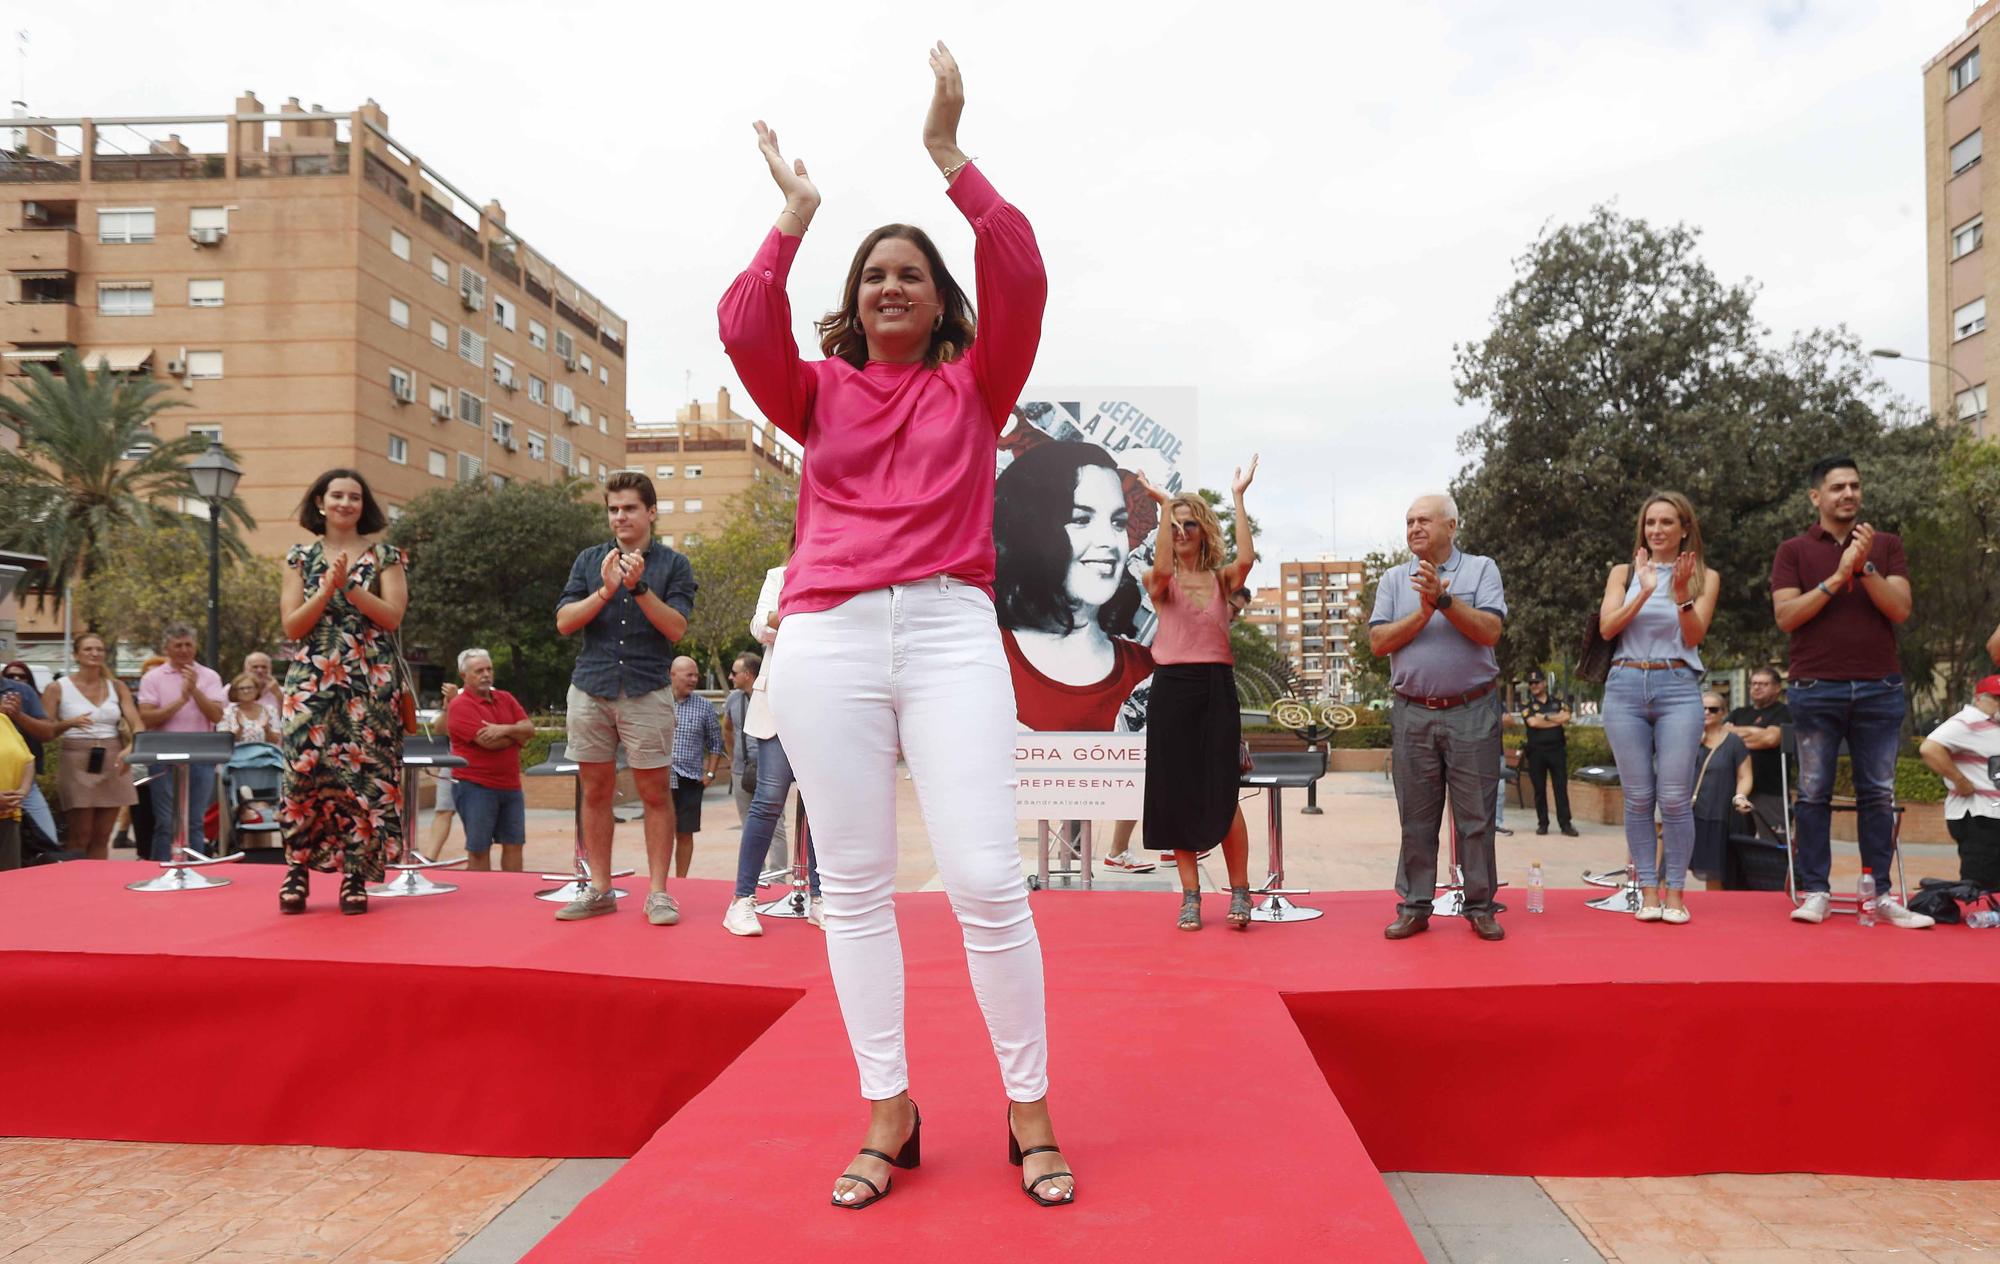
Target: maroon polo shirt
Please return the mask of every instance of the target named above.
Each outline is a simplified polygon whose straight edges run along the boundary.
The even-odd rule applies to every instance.
[[[1789,671],[1792,680],[1873,680],[1901,673],[1893,625],[1867,595],[1858,572],[1847,586],[1840,589],[1814,617],[1790,632]],[[1804,593],[1834,575],[1847,542],[1830,534],[1816,521],[1805,532],[1782,542],[1773,560],[1770,582],[1771,591],[1789,588]],[[1900,536],[1879,530],[1873,538],[1869,559],[1884,576],[1909,576]]]

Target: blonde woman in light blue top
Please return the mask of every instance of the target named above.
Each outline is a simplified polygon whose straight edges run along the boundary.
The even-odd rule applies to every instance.
[[[1696,833],[1692,811],[1696,755],[1703,727],[1700,646],[1712,621],[1719,589],[1717,573],[1705,566],[1699,524],[1688,498],[1675,492],[1656,492],[1640,509],[1633,561],[1610,569],[1599,613],[1601,634],[1614,646],[1604,697],[1604,727],[1620,774],[1628,848],[1644,893],[1637,920],[1684,924],[1690,919],[1682,897]],[[1654,822],[1656,805],[1662,825],[1656,837]]]

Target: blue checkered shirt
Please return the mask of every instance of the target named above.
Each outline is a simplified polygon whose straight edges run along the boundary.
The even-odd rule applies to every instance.
[[[725,751],[720,721],[713,705],[698,693],[691,692],[688,697],[675,701],[676,725],[671,762],[674,784],[678,785],[681,778],[687,778],[700,783],[703,779],[705,753],[721,754]]]

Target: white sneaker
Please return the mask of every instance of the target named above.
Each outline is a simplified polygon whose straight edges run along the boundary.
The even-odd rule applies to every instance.
[[[1101,862],[1103,868],[1132,873],[1150,872],[1156,869],[1156,864],[1136,858],[1128,851],[1105,856]]]
[[[743,897],[732,900],[725,913],[722,924],[729,933],[740,936],[760,936],[763,932],[756,910],[755,897]]]
[[[1931,916],[1914,912],[1893,897],[1884,896],[1877,901],[1877,915],[1880,920],[1898,928],[1911,929],[1920,929],[1932,927],[1936,920]]]
[[[1801,903],[1791,912],[1790,919],[1799,922],[1817,924],[1824,921],[1829,912],[1830,896],[1825,892],[1813,892],[1805,895]]]
[[[817,896],[812,896],[809,901],[807,919],[810,924],[824,931],[823,897]]]

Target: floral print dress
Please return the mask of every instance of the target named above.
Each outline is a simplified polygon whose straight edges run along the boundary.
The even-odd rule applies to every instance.
[[[355,873],[369,881],[381,881],[388,861],[400,857],[404,835],[401,781],[402,725],[397,703],[401,683],[394,637],[338,594],[293,653],[283,685],[284,800],[281,811],[288,862],[325,871]],[[369,587],[385,569],[405,564],[403,552],[385,543],[367,547],[351,565],[346,588]],[[322,541],[291,548],[285,564],[300,571],[306,594],[316,591],[329,566]]]

